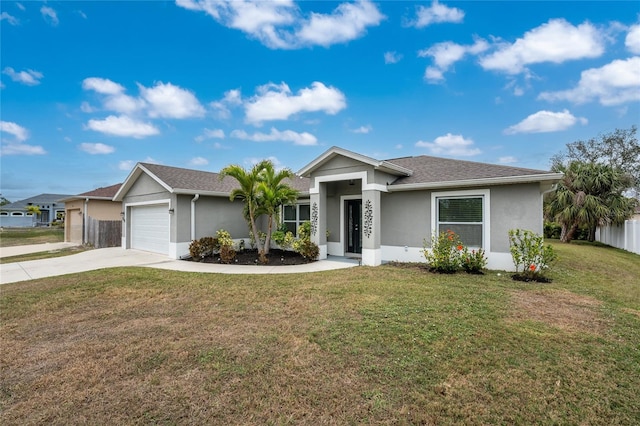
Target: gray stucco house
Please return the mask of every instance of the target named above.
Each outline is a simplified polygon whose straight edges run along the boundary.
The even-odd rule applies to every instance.
[[[300,170],[291,184],[302,192],[296,206],[285,206],[282,217],[287,227],[293,231],[304,221],[311,221],[312,239],[320,246],[320,259],[329,256],[361,256],[363,265],[377,266],[386,261],[423,261],[423,240],[429,240],[432,234],[450,229],[459,234],[466,246],[485,249],[490,269],[514,269],[509,251],[508,230],[514,228],[528,229],[540,234],[543,230],[542,200],[544,193],[552,190],[562,174],[530,169],[425,156],[378,160],[333,146]],[[138,163],[113,200],[123,202],[123,247],[155,251],[176,258],[187,254],[190,240],[213,235],[220,227],[228,230],[234,238],[248,240],[248,228],[242,216],[242,202],[229,202],[229,194],[236,182],[231,178],[221,180],[215,173]]]
[[[45,193],[5,205],[0,207],[0,226],[5,227],[19,227],[48,226],[55,220],[64,220],[65,208],[65,204],[62,200],[70,196],[67,194],[51,194]],[[34,215],[26,209],[30,206],[37,206],[40,210],[40,215]]]

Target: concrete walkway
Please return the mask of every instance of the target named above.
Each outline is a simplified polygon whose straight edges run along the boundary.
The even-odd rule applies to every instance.
[[[4,264],[0,264],[0,284],[5,284],[41,278],[115,267],[135,266],[187,272],[234,274],[282,274],[314,272],[340,269],[358,266],[359,262],[355,260],[338,257],[301,265],[277,266],[222,265],[183,261],[171,259],[163,255],[135,250],[125,250],[119,247],[89,250],[77,254],[55,258],[36,260]],[[38,251],[50,251],[55,244],[37,245],[48,249]],[[32,251],[16,254],[32,253]],[[30,246],[33,251],[37,248]],[[8,256],[2,253],[3,258]]]
[[[8,247],[0,247],[0,258],[9,257],[33,253],[47,252],[52,251],[64,249],[74,247],[79,245],[77,244],[66,242],[61,242],[59,243],[48,243],[28,245],[24,245]]]

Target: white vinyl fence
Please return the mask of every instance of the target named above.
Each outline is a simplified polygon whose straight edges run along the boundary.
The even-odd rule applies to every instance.
[[[640,254],[640,221],[636,220],[626,220],[624,225],[599,227],[596,231],[596,240],[602,243],[638,254]]]

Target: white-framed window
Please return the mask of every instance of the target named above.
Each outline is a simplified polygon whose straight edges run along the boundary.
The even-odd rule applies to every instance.
[[[24,213],[23,212],[19,212],[15,211],[11,213],[11,216],[19,217],[23,217],[24,215]]]
[[[300,225],[305,222],[310,220],[310,204],[297,204],[293,205],[283,205],[283,212],[282,216],[284,225],[286,226],[287,230],[291,232],[297,236],[297,232]]]
[[[488,216],[489,208],[489,190],[470,190],[468,191],[457,191],[437,193],[432,193],[432,221],[433,229],[436,234],[450,230],[456,233],[465,246],[477,248],[487,248],[489,239],[489,220]]]
[[[0,212],[0,216],[9,216],[9,213],[7,212]]]

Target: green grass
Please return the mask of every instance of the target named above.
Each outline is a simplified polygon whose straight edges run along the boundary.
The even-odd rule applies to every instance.
[[[31,228],[5,228],[0,233],[0,247],[8,247],[22,245],[63,242],[64,240],[64,229],[56,227],[33,227]]]
[[[0,423],[186,424],[640,424],[640,257],[619,250],[583,244],[555,245],[560,257],[550,284],[531,284],[512,281],[507,273],[482,275],[435,275],[416,267],[368,267],[301,275],[245,276],[182,273],[142,268],[109,269],[0,287]]]
[[[4,264],[21,262],[44,259],[61,257],[76,254],[91,249],[86,246],[74,246],[76,247],[62,248],[64,249],[52,250],[43,252],[31,253],[21,255],[11,256],[0,258],[0,264]]]

